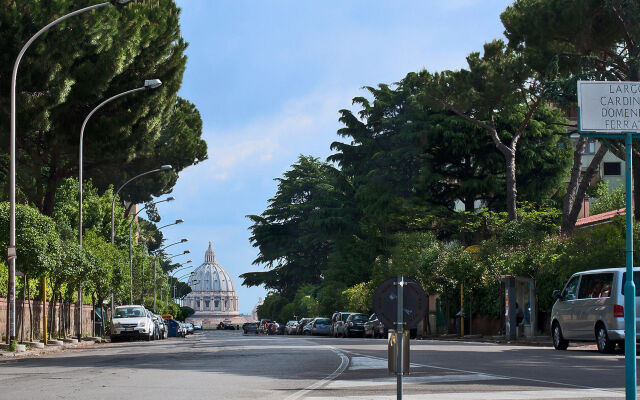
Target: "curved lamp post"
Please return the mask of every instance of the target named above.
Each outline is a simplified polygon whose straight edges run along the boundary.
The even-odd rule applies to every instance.
[[[180,256],[185,255],[190,253],[190,250],[186,250],[182,253],[180,253],[173,255],[170,256],[166,259],[169,260],[170,260],[178,256]]]
[[[133,305],[133,278],[132,280],[133,272],[132,247],[132,224],[135,220],[139,213],[146,209],[148,205],[154,205],[159,203],[172,201],[176,199],[173,197],[167,197],[166,199],[147,204],[140,209],[137,213],[133,215],[129,224],[129,252],[130,274],[130,301]],[[144,285],[143,287],[143,293],[144,291]]]
[[[173,286],[174,290],[174,298],[177,299],[176,288],[177,290],[177,283],[181,282],[181,279],[184,279],[185,277],[189,277],[195,274],[193,271],[189,273],[183,275],[178,278],[177,279]],[[179,304],[181,306],[183,306],[184,305],[181,300]],[[193,281],[196,282],[196,280]],[[183,298],[179,299],[182,300],[182,299]]]
[[[167,300],[170,298],[171,288],[172,287],[171,278],[176,279],[174,275],[175,273],[179,271],[187,268],[191,266],[186,266],[184,265],[192,263],[192,259],[178,265],[176,269],[169,274],[169,283]]]
[[[154,297],[153,308],[155,313],[156,307],[156,268],[155,262],[156,260],[154,256]],[[166,227],[182,223],[185,221],[183,219],[179,219],[172,223],[162,226],[156,229],[160,230]],[[144,292],[144,265],[143,263],[142,276],[142,304],[144,300],[143,298]],[[130,259],[131,277],[132,275],[132,269],[131,246],[131,222],[130,225]],[[131,297],[132,295],[132,285],[131,287]],[[169,199],[174,200],[171,196]],[[190,251],[186,251],[185,254],[189,252]]]
[[[126,95],[140,91],[159,87],[163,83],[158,79],[154,79],[150,80],[145,80],[144,86],[117,94],[104,101],[94,108],[85,118],[81,127],[79,147],[79,223],[78,242],[80,247],[82,248],[83,230],[83,146],[84,130],[89,120],[94,114],[96,112],[106,104],[116,99]],[[83,286],[81,281],[78,288],[78,309],[81,310],[83,293],[82,295]],[[79,332],[78,337],[81,338],[81,324],[82,317],[81,312],[78,313],[79,323]],[[131,257],[131,248],[130,250],[130,259]]]
[[[114,244],[114,225],[115,203],[116,199],[121,190],[128,184],[134,180],[146,175],[158,172],[172,169],[171,165],[164,165],[159,168],[145,172],[135,176],[127,181],[122,185],[118,189],[114,194],[112,202],[111,230],[111,243]],[[114,307],[114,295],[112,290],[111,299],[111,314],[113,317]]]
[[[172,169],[172,165],[164,165],[159,168],[145,172],[135,176],[127,181],[122,185],[119,188],[114,194],[112,202],[112,207],[111,230],[111,243],[114,243],[114,224],[115,202],[117,197],[121,190],[128,184],[134,180],[146,175],[158,172]]]
[[[129,94],[145,90],[147,90],[159,87],[163,83],[158,79],[153,79],[151,80],[145,80],[144,86],[117,94],[104,101],[94,108],[87,116],[83,122],[80,133],[79,156],[79,244],[82,248],[82,240],[83,232],[82,228],[83,192],[83,142],[84,132],[86,125],[95,112],[96,112],[106,104],[116,99]]]
[[[18,71],[20,62],[27,49],[36,39],[53,26],[73,16],[102,7],[110,5],[124,5],[131,0],[111,0],[106,2],[86,7],[67,14],[51,22],[42,28],[27,41],[20,51],[14,64],[11,83],[10,138],[9,194],[10,210],[10,224],[8,255],[9,267],[9,284],[8,297],[9,331],[7,337],[9,343],[15,339],[15,276],[16,254],[15,207],[16,175],[16,163],[15,165],[16,151],[16,84]]]
[[[157,267],[155,264],[156,263],[159,252],[160,252],[174,245],[184,243],[188,241],[187,237],[180,240],[180,241],[172,243],[168,245],[156,250],[154,258],[154,282],[153,281],[154,287],[154,296],[153,309],[154,313],[156,312],[156,308],[157,288],[157,277],[156,273],[157,271]]]
[[[184,238],[180,240],[180,241],[172,243],[168,245],[156,250],[156,253],[158,253],[166,249],[171,246],[183,243],[188,242],[188,239],[186,238]]]
[[[169,226],[176,225],[184,222],[184,220],[182,219],[177,219],[175,222],[162,226],[158,228],[156,228],[160,230]]]

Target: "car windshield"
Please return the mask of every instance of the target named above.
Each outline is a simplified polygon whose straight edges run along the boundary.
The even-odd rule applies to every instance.
[[[356,322],[366,322],[368,319],[366,315],[360,314],[352,317],[352,320]]]
[[[315,320],[316,324],[324,325],[328,325],[330,322],[331,321],[327,318],[319,318]]]
[[[343,313],[342,316],[342,321],[345,322],[346,322],[346,321],[351,314],[347,313]]]
[[[145,313],[143,309],[139,307],[120,307],[115,309],[115,318],[144,317]]]

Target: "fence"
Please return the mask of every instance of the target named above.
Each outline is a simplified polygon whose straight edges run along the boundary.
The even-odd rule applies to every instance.
[[[17,299],[16,304],[16,336],[19,341],[28,341],[32,339],[36,341],[42,340],[42,301],[32,300],[26,300],[23,302]],[[49,333],[48,337],[53,338],[68,337],[77,335],[77,304],[73,303],[55,303],[55,307],[52,307],[50,302],[47,302],[47,330]],[[82,320],[83,334],[95,334],[93,320],[94,315],[92,305],[83,305],[82,312]],[[2,330],[2,335],[4,339],[8,331],[8,310],[6,298],[0,298],[0,326]]]

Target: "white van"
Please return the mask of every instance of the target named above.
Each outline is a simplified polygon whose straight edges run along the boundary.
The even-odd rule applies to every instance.
[[[552,294],[556,300],[552,310],[551,319],[551,329],[554,348],[560,350],[565,350],[570,342],[585,341],[595,341],[600,352],[606,353],[614,350],[616,343],[623,348],[625,335],[624,328],[624,295],[623,290],[626,277],[626,268],[611,268],[579,272],[573,275],[567,282],[563,290],[557,290]],[[637,309],[639,305],[640,279],[640,268],[634,268],[633,277],[636,289],[635,298]],[[636,338],[640,331],[640,319],[636,313]]]

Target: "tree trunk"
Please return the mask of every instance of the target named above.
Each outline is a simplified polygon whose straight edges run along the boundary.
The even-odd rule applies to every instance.
[[[25,274],[25,278],[27,283],[27,295],[29,298],[29,308],[30,328],[30,341],[33,341],[33,325],[32,304],[32,300],[30,292],[30,284],[28,279],[27,274]]]
[[[56,300],[56,289],[57,289],[54,285],[52,289],[51,301],[49,304],[49,315],[50,313],[48,329],[49,327],[49,338],[54,339],[58,337],[55,337],[55,312],[56,306],[55,308]]]
[[[576,188],[577,188],[580,177],[581,168],[586,140],[584,137],[580,137],[576,143],[574,151],[573,165],[570,171],[570,179],[567,187],[567,191],[563,200],[563,209],[561,223],[561,233],[570,230],[569,215],[575,202]]]
[[[505,158],[506,164],[506,184],[507,206],[507,210],[508,216],[510,220],[517,220],[517,204],[516,206],[517,198],[516,173],[516,168],[515,149],[511,149],[510,153],[503,152]]]
[[[563,206],[563,210],[561,232],[564,236],[572,233],[574,229],[587,191],[591,183],[593,177],[608,149],[602,142],[600,147],[593,158],[584,174],[580,178],[580,167],[576,176],[574,178],[574,172],[573,167],[571,173],[571,180],[567,192]],[[567,199],[570,195],[570,191],[575,190],[574,198],[570,207],[567,210]],[[574,184],[572,190],[572,181],[577,182],[579,177],[580,182],[576,190]],[[577,155],[574,152],[574,168]],[[582,158],[580,156],[580,166]],[[578,147],[575,151],[578,152]]]
[[[100,296],[98,298],[98,303],[100,311],[100,323],[101,321],[99,336],[104,337],[105,314],[104,309],[104,298]]]
[[[93,292],[92,297],[92,307],[93,307],[91,315],[92,316],[91,321],[92,319],[92,336],[94,337],[96,336],[95,327],[95,315],[96,303],[96,299],[95,292]]]
[[[21,319],[21,342],[24,343],[24,330],[25,310],[26,289],[27,281],[26,276],[26,272],[24,275],[24,281],[22,298]]]
[[[54,208],[56,190],[58,186],[59,180],[57,173],[56,165],[52,164],[50,167],[50,171],[48,179],[46,185],[46,189],[44,195],[41,211],[45,216],[51,216],[53,212],[53,206]],[[53,157],[55,158],[55,154]]]

